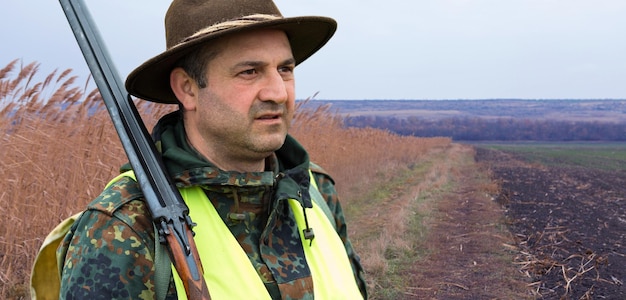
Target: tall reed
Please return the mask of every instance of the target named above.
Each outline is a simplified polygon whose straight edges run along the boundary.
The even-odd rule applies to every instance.
[[[3,179],[0,183],[0,232],[0,296],[4,299],[24,299],[28,297],[28,282],[32,261],[46,234],[59,222],[68,216],[83,209],[88,202],[99,194],[104,184],[118,173],[118,167],[126,161],[125,155],[97,90],[91,88],[89,78],[82,83],[72,74],[72,70],[54,71],[40,81],[36,80],[39,68],[39,63],[22,64],[17,59],[0,69],[0,175]],[[419,162],[427,152],[450,143],[450,139],[425,139],[398,136],[382,130],[344,128],[341,119],[326,106],[314,111],[298,110],[291,132],[309,151],[313,160],[324,167],[336,180],[345,205],[358,202],[359,196],[367,192],[367,187],[380,176],[391,174],[397,170]],[[152,127],[158,118],[176,107],[137,101],[138,107],[148,128]]]

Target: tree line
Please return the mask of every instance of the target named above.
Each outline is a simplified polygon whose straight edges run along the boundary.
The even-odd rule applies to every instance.
[[[591,121],[574,121],[539,119],[498,118],[494,119],[461,117],[432,120],[415,117],[400,118],[381,116],[354,116],[344,118],[344,124],[349,127],[369,127],[388,130],[401,135],[424,137],[450,137],[454,140],[465,141],[497,140],[504,141],[522,141],[526,140],[541,141],[626,141],[626,123]]]

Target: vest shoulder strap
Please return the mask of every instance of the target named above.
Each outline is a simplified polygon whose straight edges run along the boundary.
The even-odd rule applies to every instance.
[[[336,222],[332,213],[327,203],[320,192],[318,187],[314,176],[311,170],[309,170],[311,185],[313,188],[309,189],[310,196],[315,204],[320,207],[335,229],[336,231],[337,227]]]

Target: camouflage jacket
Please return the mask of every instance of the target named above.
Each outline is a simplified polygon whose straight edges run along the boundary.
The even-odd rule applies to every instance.
[[[273,299],[313,299],[312,281],[308,267],[302,259],[303,252],[297,227],[289,217],[286,201],[276,200],[298,190],[299,178],[309,178],[307,169],[311,168],[320,191],[334,215],[338,233],[343,241],[352,265],[356,280],[363,296],[367,298],[366,286],[358,256],[355,252],[348,238],[344,216],[331,178],[319,168],[309,162],[308,155],[295,139],[288,136],[284,146],[266,161],[266,171],[249,173],[227,172],[220,170],[204,159],[187,143],[182,122],[177,112],[161,119],[153,131],[157,147],[161,151],[168,172],[178,187],[200,185],[220,215],[247,254]],[[136,182],[126,177],[111,185],[89,204],[85,214],[72,226],[56,253],[64,258],[61,274],[61,299],[154,299],[155,291],[154,277],[155,271],[154,259],[155,239],[150,213],[142,200],[142,194]],[[175,286],[171,278],[166,299],[177,299]]]

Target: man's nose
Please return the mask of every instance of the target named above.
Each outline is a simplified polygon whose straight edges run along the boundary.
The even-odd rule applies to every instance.
[[[289,96],[288,90],[292,87],[293,83],[293,79],[289,80],[285,80],[281,75],[278,70],[267,74],[263,86],[259,92],[259,100],[264,101],[272,101],[278,103],[283,103],[287,101]]]

